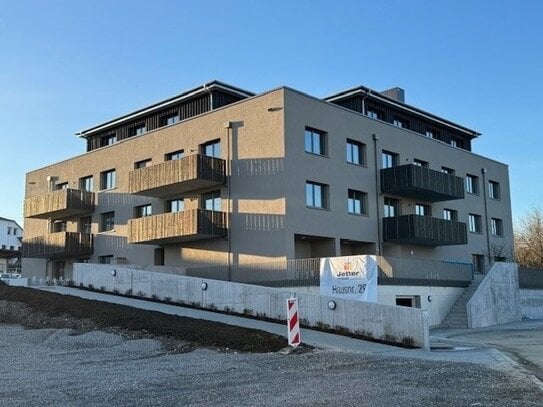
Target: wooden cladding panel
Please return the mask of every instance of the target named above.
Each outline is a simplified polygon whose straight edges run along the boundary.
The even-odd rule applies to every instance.
[[[172,213],[167,213],[130,220],[128,226],[128,243],[148,243],[153,244],[195,240],[199,239],[224,236],[225,232],[225,214],[222,212],[216,212],[198,209]]]
[[[23,257],[36,258],[46,258],[55,259],[81,257],[93,254],[93,242],[92,235],[72,232],[58,232],[23,240]]]
[[[24,216],[30,218],[46,218],[57,219],[88,213],[94,211],[94,193],[75,189],[62,189],[45,194],[28,198],[24,202]]]

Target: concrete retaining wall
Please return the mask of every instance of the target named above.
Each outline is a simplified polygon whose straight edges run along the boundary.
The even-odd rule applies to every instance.
[[[201,308],[216,309],[242,314],[248,314],[286,321],[286,299],[295,295],[299,300],[300,319],[308,326],[346,330],[351,333],[366,335],[378,339],[401,343],[411,343],[415,346],[429,348],[428,318],[425,312],[419,309],[337,299],[285,289],[280,289],[154,272],[145,271],[111,265],[75,264],[73,278],[76,286],[92,287],[111,292],[117,291],[122,294],[130,294],[193,305]],[[331,300],[336,302],[336,310],[330,310],[327,303]],[[207,284],[207,289],[202,289],[202,283]]]
[[[534,290],[522,289],[520,293],[522,305],[522,318],[539,319],[543,319],[543,289],[538,290]]]
[[[469,328],[475,328],[501,324],[511,322],[518,321],[522,319],[520,292],[519,288],[517,267],[517,263],[507,263],[497,262],[491,268],[486,275],[469,301],[466,306]]]

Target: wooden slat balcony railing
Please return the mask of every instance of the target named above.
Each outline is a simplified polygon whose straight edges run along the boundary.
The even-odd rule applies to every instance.
[[[194,154],[181,159],[168,161],[148,167],[134,170],[129,173],[129,189],[130,193],[162,198],[185,192],[224,184],[225,178],[225,161],[221,159],[206,156],[198,154]]]
[[[93,238],[91,234],[78,233],[74,232],[57,232],[41,236],[24,239],[22,249],[23,257],[34,258],[60,259],[84,257],[92,255],[93,251]]]
[[[179,212],[167,213],[129,220],[128,227],[128,243],[159,244],[164,244],[220,237],[224,237],[226,230],[225,213],[199,209],[196,209]]]
[[[393,243],[432,246],[459,245],[467,244],[467,228],[465,223],[452,221],[420,215],[411,214],[394,217],[383,218],[383,235],[384,241]]]
[[[460,199],[464,199],[464,186],[463,179],[454,175],[412,164],[408,164],[381,170],[381,189],[383,193],[391,194],[419,199],[430,202],[434,202]]]
[[[24,204],[24,217],[29,218],[52,219],[52,220],[68,218],[79,216],[93,212],[95,205],[95,194],[91,192],[75,189],[63,189],[50,192],[46,194],[35,196],[25,199]]]

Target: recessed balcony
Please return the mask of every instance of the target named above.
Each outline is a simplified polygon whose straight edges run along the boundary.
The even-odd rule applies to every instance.
[[[134,219],[131,219],[128,224],[128,243],[157,244],[166,244],[183,242],[220,237],[224,237],[226,232],[226,218],[225,213],[199,209],[195,209],[179,212],[167,213]]]
[[[144,168],[134,170],[129,173],[129,189],[130,193],[162,198],[186,192],[216,186],[224,184],[225,178],[225,161],[221,159],[206,156],[198,154],[194,154],[177,160],[173,160],[154,165]]]
[[[35,196],[25,199],[24,204],[24,218],[50,219],[54,220],[59,219],[63,219],[75,217],[94,212],[95,202],[95,194],[91,192],[75,189],[61,189],[41,195]]]
[[[78,233],[74,232],[57,232],[41,236],[24,239],[22,249],[23,257],[32,258],[62,259],[83,257],[92,255],[93,251],[93,239],[91,234]]]
[[[411,214],[394,217],[383,218],[383,238],[385,242],[401,244],[408,244],[430,246],[461,245],[467,244],[467,231],[466,224],[461,222],[450,221],[442,219]]]
[[[454,175],[412,164],[408,164],[381,170],[381,188],[383,193],[390,194],[418,199],[430,202],[435,202],[459,199],[464,199],[464,182],[462,178]]]

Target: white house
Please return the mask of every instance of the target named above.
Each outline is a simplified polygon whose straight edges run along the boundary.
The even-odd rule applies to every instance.
[[[23,230],[19,224],[13,220],[0,217],[0,272],[16,271],[20,269],[20,264],[21,248],[22,244],[21,240],[23,235]]]

